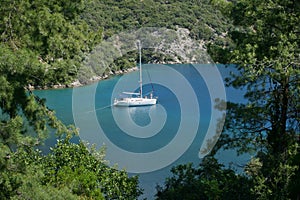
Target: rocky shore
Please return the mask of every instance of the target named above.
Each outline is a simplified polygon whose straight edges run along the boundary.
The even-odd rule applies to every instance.
[[[27,88],[30,90],[38,90],[55,89],[72,88],[76,87],[80,87],[86,85],[103,80],[104,80],[116,75],[120,75],[128,73],[135,71],[139,70],[138,69],[137,67],[133,67],[127,69],[115,71],[110,71],[109,74],[105,74],[102,76],[96,76],[98,75],[93,76],[87,81],[85,81],[83,82],[77,79],[75,79],[72,83],[68,84],[57,84],[41,86],[34,86],[29,84]]]

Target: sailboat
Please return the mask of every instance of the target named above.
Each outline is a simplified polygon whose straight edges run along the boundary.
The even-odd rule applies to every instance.
[[[139,83],[140,89],[139,93],[127,92],[123,92],[123,94],[129,95],[131,96],[123,98],[117,99],[117,97],[114,101],[114,106],[133,107],[142,106],[146,106],[155,105],[157,102],[157,98],[154,98],[152,93],[150,93],[150,96],[143,96],[143,90],[142,85],[143,87],[142,78],[142,73],[141,54],[141,44],[138,40],[139,58]]]

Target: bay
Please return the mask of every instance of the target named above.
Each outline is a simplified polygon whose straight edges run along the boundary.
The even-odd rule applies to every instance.
[[[111,165],[118,164],[119,169],[126,169],[132,175],[139,175],[140,185],[144,190],[144,195],[140,198],[154,199],[156,185],[163,183],[166,177],[171,175],[169,170],[175,165],[193,162],[196,167],[201,161],[200,150],[212,125],[220,119],[213,117],[215,112],[215,99],[224,90],[226,100],[237,102],[243,102],[243,91],[239,91],[232,88],[224,88],[224,81],[232,69],[220,65],[214,73],[211,65],[187,65],[145,65],[143,72],[144,83],[143,90],[145,94],[154,89],[154,96],[158,97],[158,104],[154,106],[122,108],[111,106],[115,97],[120,97],[122,91],[138,92],[138,71],[118,76],[82,87],[72,89],[38,90],[33,92],[38,96],[47,100],[46,104],[51,109],[55,110],[57,117],[66,124],[75,124],[80,130],[80,137],[74,139],[74,143],[81,139],[91,144],[95,144],[99,147],[105,145],[107,149],[106,159],[110,161]],[[223,151],[218,154],[218,158],[225,164],[234,163],[238,165],[246,161],[249,157],[239,157],[232,151]],[[56,141],[54,137],[50,137],[46,142],[45,151],[47,151],[47,147],[55,145]],[[226,111],[217,111],[220,116]]]

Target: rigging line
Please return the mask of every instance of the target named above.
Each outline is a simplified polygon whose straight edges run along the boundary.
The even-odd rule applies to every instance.
[[[150,74],[147,68],[146,67],[146,71],[151,85],[152,91],[153,93],[154,91],[154,87],[151,79]]]
[[[114,104],[109,105],[104,107],[99,108],[89,111],[88,111],[84,113],[88,113],[95,112],[96,111],[105,109],[110,107]]]

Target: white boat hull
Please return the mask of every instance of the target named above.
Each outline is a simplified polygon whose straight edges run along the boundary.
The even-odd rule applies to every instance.
[[[132,107],[141,106],[147,106],[154,105],[157,103],[157,99],[156,98],[152,98],[152,93],[150,94],[150,98],[143,96],[142,77],[142,73],[141,54],[141,47],[140,42],[138,42],[139,52],[139,60],[140,70],[139,74],[140,78],[139,82],[140,86],[140,90],[139,93],[125,92],[122,93],[132,95],[136,95],[138,96],[133,96],[114,100],[114,106]]]
[[[116,106],[130,107],[143,106],[148,106],[157,104],[157,99],[153,98],[144,98],[136,97],[133,97],[129,98],[115,99],[114,104]]]

